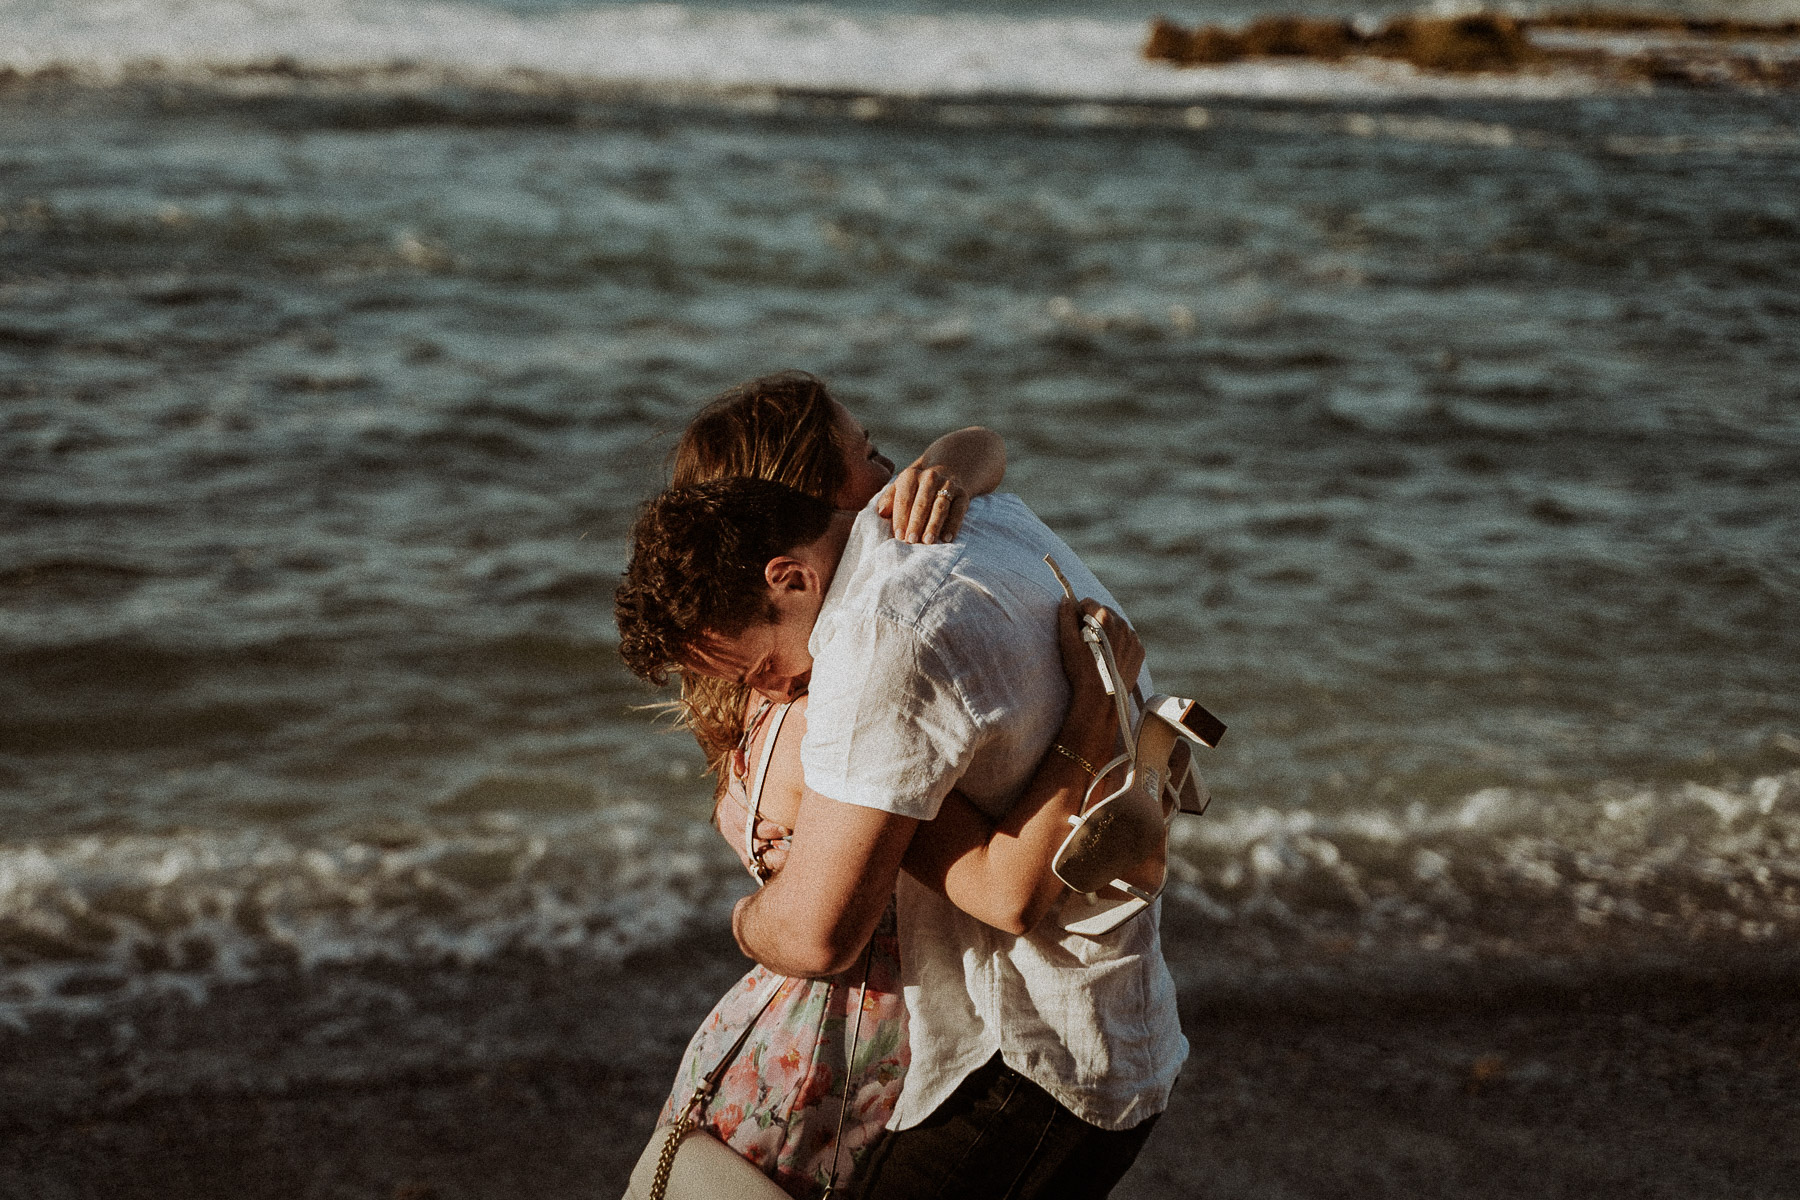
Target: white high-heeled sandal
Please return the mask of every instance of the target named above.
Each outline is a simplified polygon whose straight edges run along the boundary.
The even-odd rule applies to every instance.
[[[1068,819],[1072,828],[1053,857],[1051,870],[1076,894],[1064,900],[1060,923],[1065,930],[1095,937],[1109,933],[1146,910],[1166,885],[1169,827],[1176,812],[1204,813],[1211,796],[1194,763],[1193,746],[1215,747],[1227,727],[1197,702],[1163,694],[1153,695],[1134,719],[1131,711],[1130,684],[1122,678],[1109,643],[1097,621],[1083,613],[1083,638],[1091,648],[1103,681],[1118,710],[1121,729],[1130,730],[1125,752],[1100,769],[1084,798],[1081,813]],[[1110,794],[1094,799],[1103,781],[1122,764],[1128,767],[1124,780]],[[1074,592],[1052,558],[1045,558],[1071,600]]]

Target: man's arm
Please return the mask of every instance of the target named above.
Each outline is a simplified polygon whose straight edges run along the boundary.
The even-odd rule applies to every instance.
[[[747,956],[782,974],[822,978],[850,968],[872,935],[893,893],[901,862],[919,822],[914,819],[832,800],[805,788],[786,863],[771,882],[736,905],[732,925],[737,943]]]

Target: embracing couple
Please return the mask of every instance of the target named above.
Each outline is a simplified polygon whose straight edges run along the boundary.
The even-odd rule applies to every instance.
[[[1158,940],[1156,907],[1096,934],[1090,897],[1067,889],[1049,866],[1121,741],[1120,715],[1095,665],[1104,641],[1120,678],[1141,684],[1142,647],[1097,579],[1015,496],[996,494],[1006,456],[998,437],[980,428],[945,435],[899,474],[818,379],[792,372],[748,382],[714,401],[689,425],[676,452],[673,485],[642,508],[615,607],[623,659],[637,675],[660,684],[679,673],[685,716],[719,778],[714,821],[763,885],[734,908],[733,935],[757,967],[719,1003],[688,1047],[663,1124],[688,1116],[796,1197],[1101,1197],[1138,1155],[1188,1053]],[[1045,557],[1051,555],[1083,601],[1068,599]]]

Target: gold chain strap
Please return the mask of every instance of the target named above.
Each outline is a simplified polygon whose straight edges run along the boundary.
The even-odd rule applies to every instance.
[[[670,1129],[660,1153],[649,1200],[665,1200],[669,1180],[681,1140],[693,1125],[693,1108],[690,1102],[689,1109]]]
[[[669,1181],[682,1137],[695,1127],[731,1063],[743,1047],[753,1029],[773,1003],[788,981],[782,976],[773,976],[773,987],[734,1043],[705,1077],[682,1109],[681,1114],[671,1127],[660,1153],[653,1181],[650,1200],[665,1200]]]

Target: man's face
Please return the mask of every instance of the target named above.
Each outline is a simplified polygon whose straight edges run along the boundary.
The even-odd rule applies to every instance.
[[[768,698],[783,703],[804,694],[810,679],[812,659],[808,643],[812,622],[796,619],[798,614],[786,613],[777,622],[752,624],[734,638],[708,631],[695,643],[685,667],[698,673],[742,683]]]

